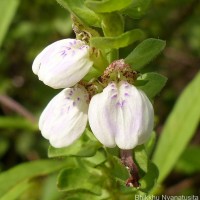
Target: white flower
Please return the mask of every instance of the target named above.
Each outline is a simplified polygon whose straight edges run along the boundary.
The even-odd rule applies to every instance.
[[[73,39],[63,39],[52,44],[46,47],[35,59],[32,66],[33,72],[38,75],[39,79],[49,86],[56,89],[61,88],[67,88],[72,86],[79,82],[89,71],[93,64],[93,63],[89,58],[89,46],[83,42],[79,40]]]
[[[91,100],[89,107],[88,115],[90,126],[93,132],[96,137],[101,143],[107,147],[113,147],[117,145],[120,149],[131,149],[138,145],[143,144],[149,137],[152,131],[153,127],[153,123],[154,113],[152,105],[145,93],[138,89],[134,86],[124,81],[117,83],[111,82],[103,91],[103,92],[95,95]]]
[[[39,127],[43,136],[50,141],[50,144],[54,147],[59,148],[67,146],[73,143],[75,140],[79,138],[84,131],[86,127],[87,122],[88,100],[88,94],[86,90],[81,86],[77,86],[73,88],[68,88],[63,90],[51,100],[41,115],[39,122]]]

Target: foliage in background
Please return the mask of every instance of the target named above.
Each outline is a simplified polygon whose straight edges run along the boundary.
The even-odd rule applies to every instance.
[[[32,73],[31,68],[32,61],[37,53],[46,45],[61,38],[75,37],[71,30],[71,21],[68,12],[54,1],[48,2],[37,0],[31,3],[25,0],[17,1],[13,0],[7,1],[0,1],[0,8],[5,12],[0,12],[0,42],[1,46],[0,55],[0,101],[1,105],[0,114],[0,167],[1,171],[0,178],[0,199],[35,199],[50,200],[62,198],[71,199],[105,199],[108,195],[107,191],[114,191],[112,199],[132,199],[134,193],[142,194],[153,187],[158,173],[156,166],[150,161],[146,162],[147,154],[138,147],[135,152],[135,158],[140,167],[141,181],[141,190],[131,189],[124,186],[124,181],[127,177],[127,172],[115,156],[112,161],[107,167],[112,167],[112,175],[109,170],[102,175],[99,171],[105,164],[106,156],[118,154],[113,149],[106,153],[100,147],[98,143],[92,143],[87,139],[91,136],[88,129],[87,136],[79,141],[62,155],[54,149],[50,148],[48,153],[51,158],[57,157],[61,160],[42,160],[47,157],[46,150],[49,144],[42,139],[37,128],[37,118],[46,104],[56,92],[40,83]],[[200,79],[199,71],[200,55],[200,26],[198,14],[200,10],[199,1],[163,1],[157,0],[150,2],[137,0],[135,4],[128,0],[132,8],[122,11],[130,16],[126,18],[125,28],[126,32],[140,27],[145,33],[147,38],[153,37],[167,40],[167,46],[163,54],[152,62],[143,63],[148,57],[148,51],[142,51],[140,47],[144,42],[137,46],[131,56],[136,58],[136,63],[130,63],[137,67],[143,73],[142,80],[154,77],[155,83],[160,80],[157,74],[145,73],[152,70],[167,76],[169,80],[164,90],[155,101],[155,107],[157,116],[156,133],[161,135],[156,146],[154,136],[145,147],[159,170],[159,184],[154,187],[153,194],[198,194],[198,188],[200,184],[195,176],[199,177],[198,158],[200,138],[197,130],[200,117],[200,95],[199,91]],[[117,40],[122,41],[116,44],[114,40],[109,38],[113,31],[104,29],[108,37],[104,44],[101,38],[94,38],[92,44],[97,45],[106,44],[123,47],[130,43],[123,43],[123,37],[129,38],[130,35],[118,36]],[[113,6],[98,5],[98,1],[87,1],[86,7],[100,13],[105,9],[113,9]],[[132,44],[120,51],[120,57],[125,57],[137,44]],[[57,171],[64,167],[58,177],[58,186],[64,193],[59,193],[55,187]],[[190,180],[189,188],[180,187],[173,192],[180,182]],[[98,28],[103,25],[95,18],[91,18],[90,24]],[[154,41],[145,40],[148,50]],[[74,169],[75,166],[91,166],[87,169]],[[75,191],[82,189],[88,192],[77,195]],[[101,179],[106,180],[107,176],[116,178],[102,183]],[[78,10],[72,7],[73,12],[84,12],[84,8]],[[83,156],[80,164],[74,156]],[[101,184],[105,184],[107,190],[101,192]],[[88,19],[87,14],[91,12],[79,14]],[[178,179],[174,179],[170,173],[174,173]],[[121,10],[120,3],[114,8]],[[148,64],[146,68],[140,69],[144,64]],[[192,146],[186,148],[191,140]],[[156,46],[153,53],[157,55]],[[149,97],[156,96],[150,92]],[[66,1],[73,4],[74,0]],[[107,22],[104,18],[104,28]],[[178,101],[177,97],[183,92]],[[82,142],[88,141],[85,146]],[[51,165],[49,169],[44,166]],[[102,197],[97,196],[102,192]],[[158,46],[159,52],[162,48]],[[187,154],[191,155],[189,160]],[[15,177],[16,173],[20,175]]]

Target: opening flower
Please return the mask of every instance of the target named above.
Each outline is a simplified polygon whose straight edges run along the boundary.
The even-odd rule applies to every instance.
[[[87,122],[88,102],[89,97],[87,91],[83,87],[79,85],[73,88],[67,88],[63,90],[51,100],[43,112],[40,117],[39,123],[39,127],[43,136],[44,137],[49,140],[51,145],[57,148],[65,147],[73,143],[77,139],[79,138],[84,131],[86,127]]]
[[[35,59],[32,66],[33,72],[38,75],[39,79],[49,86],[56,89],[61,88],[67,88],[73,86],[78,82],[88,73],[91,68],[93,64],[89,57],[89,46],[82,41],[74,39],[64,39],[53,43],[45,48]]]
[[[152,131],[153,127],[154,111],[151,103],[145,93],[138,89],[134,86],[125,81],[121,81],[118,83],[112,82],[104,89],[102,93],[97,94],[92,97],[89,107],[88,115],[89,119],[89,123],[92,130],[97,139],[104,145],[107,147],[115,147],[116,145],[121,149],[132,149],[136,146],[144,143],[149,137]]]

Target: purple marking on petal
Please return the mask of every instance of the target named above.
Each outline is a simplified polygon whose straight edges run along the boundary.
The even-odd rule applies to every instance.
[[[119,102],[117,102],[116,105],[121,107],[121,103]]]
[[[125,88],[129,88],[130,86],[127,84],[125,84]]]
[[[65,99],[69,99],[68,100],[72,98],[68,97]]]
[[[114,87],[115,87],[115,85],[113,83],[109,86]]]
[[[81,50],[85,48],[87,46],[83,45],[78,48]]]
[[[67,94],[70,96],[74,95],[73,94],[73,91],[71,91]]]
[[[116,104],[117,106],[122,107],[123,107],[126,101],[124,99],[121,103],[119,100]]]
[[[61,54],[62,55],[66,55],[66,51],[63,50]]]
[[[67,52],[65,50],[61,50],[63,51],[58,52],[62,57],[63,55],[63,57],[67,55]]]
[[[113,99],[117,97],[119,95],[116,94],[112,96],[111,95],[111,99]]]
[[[80,97],[78,97],[77,100],[80,101]]]
[[[128,93],[124,93],[125,96],[129,96],[129,94]]]
[[[74,102],[73,100],[73,106],[77,105],[76,104],[75,100]]]
[[[63,49],[66,50],[64,49],[71,50],[71,47],[69,46],[62,46]]]

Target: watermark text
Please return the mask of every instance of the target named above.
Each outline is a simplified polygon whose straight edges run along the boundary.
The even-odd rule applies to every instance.
[[[182,195],[178,196],[173,196],[163,195],[159,196],[151,195],[147,196],[139,195],[135,195],[135,200],[200,200],[198,196],[193,195],[187,196]]]

